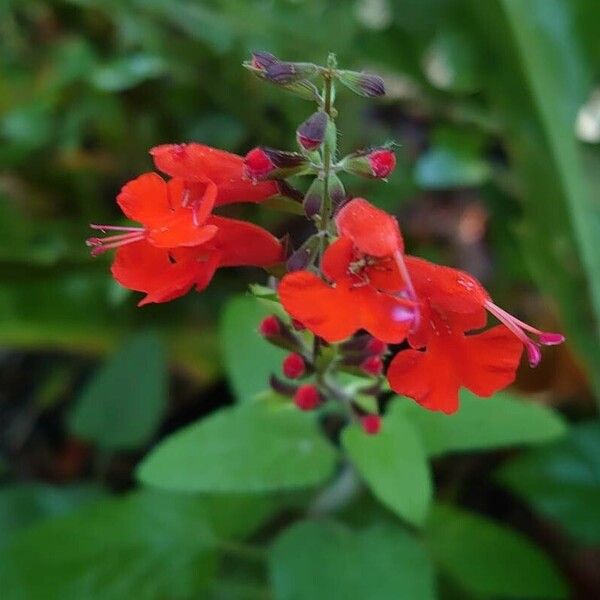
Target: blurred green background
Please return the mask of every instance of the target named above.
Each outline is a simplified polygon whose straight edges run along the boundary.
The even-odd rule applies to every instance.
[[[91,258],[84,244],[89,223],[110,223],[120,218],[114,199],[123,183],[152,167],[147,149],[160,143],[198,141],[242,154],[257,143],[293,150],[295,129],[314,107],[252,77],[240,67],[253,48],[269,51],[284,59],[323,62],[331,50],[342,67],[376,72],[385,78],[389,95],[371,102],[339,90],[338,103],[341,152],[395,140],[399,165],[387,184],[346,178],[346,187],[398,215],[411,253],[465,269],[480,277],[500,305],[541,328],[566,332],[568,344],[548,350],[538,370],[523,369],[516,388],[538,402],[556,407],[573,425],[565,442],[523,454],[469,454],[435,464],[441,498],[454,498],[529,534],[557,561],[574,597],[600,597],[597,545],[600,541],[600,428],[594,420],[600,396],[600,19],[597,0],[67,0],[63,1],[5,0],[0,5],[0,474],[0,557],[14,570],[35,573],[26,544],[61,535],[40,522],[78,510],[83,504],[133,487],[133,467],[159,438],[244,394],[259,392],[279,357],[250,336],[263,312],[238,296],[263,273],[233,270],[220,273],[209,290],[164,305],[136,308],[137,295],[120,288],[109,276],[110,257]],[[197,594],[192,581],[176,587],[161,579],[88,595],[59,588],[9,587],[8,598],[265,598],[269,592],[222,586]],[[287,231],[300,240],[308,225],[301,219],[257,208],[234,207],[232,214],[249,216],[280,235]],[[158,509],[144,496],[130,498],[123,527],[146,529]],[[546,597],[479,588],[458,592],[450,584],[441,597]],[[138,542],[144,547],[155,542],[165,554],[186,544],[185,531],[170,531],[169,538]],[[513,461],[502,486],[491,482],[497,466]],[[75,514],[77,529],[94,529],[94,516]],[[236,529],[222,502],[202,510],[228,514],[220,518]],[[180,582],[190,575],[177,563],[171,576]],[[240,517],[240,535],[250,535],[254,525]],[[118,572],[118,562],[105,566],[107,578]],[[239,499],[233,510],[254,512]],[[239,350],[253,348],[251,364]],[[227,574],[239,568],[226,564]]]

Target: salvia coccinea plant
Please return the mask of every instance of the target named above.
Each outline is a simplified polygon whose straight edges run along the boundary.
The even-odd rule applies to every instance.
[[[202,293],[219,267],[261,266],[279,274],[272,284],[267,297],[281,304],[282,310],[256,324],[264,339],[289,351],[278,374],[265,383],[305,412],[336,403],[348,420],[359,421],[366,433],[377,434],[381,426],[377,400],[387,388],[413,399],[425,409],[450,414],[458,409],[461,386],[484,398],[513,383],[524,350],[532,368],[541,361],[541,346],[563,343],[563,335],[538,330],[498,307],[483,286],[470,274],[407,254],[397,219],[365,200],[348,193],[339,177],[345,173],[385,180],[395,168],[396,159],[392,146],[360,149],[341,157],[337,144],[335,93],[339,86],[370,99],[385,94],[384,82],[375,75],[338,69],[333,54],[325,66],[282,61],[267,52],[256,52],[244,66],[262,80],[316,103],[316,110],[296,129],[297,149],[293,151],[256,146],[243,157],[196,142],[160,145],[150,150],[157,172],[145,173],[124,185],[116,201],[126,217],[137,224],[124,226],[91,225],[100,234],[87,240],[93,255],[115,249],[112,275],[122,286],[145,294],[139,305],[167,302],[195,290]],[[260,203],[282,195],[289,202],[303,202],[305,216],[314,226],[313,232],[296,250],[264,229],[248,222],[219,216],[220,206],[240,202]],[[295,175],[313,179],[302,196],[285,180]],[[343,374],[349,372],[363,377],[364,384],[347,387]],[[390,345],[403,347],[391,357]],[[356,401],[359,396],[375,400],[369,403]],[[498,324],[487,327],[490,314]]]

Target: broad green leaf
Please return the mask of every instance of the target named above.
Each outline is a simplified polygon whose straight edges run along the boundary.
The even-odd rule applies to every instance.
[[[276,600],[389,600],[393,599],[432,600],[436,597],[433,569],[427,554],[419,541],[405,530],[397,526],[377,526],[361,531],[353,531],[336,522],[315,520],[299,522],[287,529],[276,541],[271,551],[270,562],[271,580]]]
[[[536,546],[520,533],[500,525],[484,517],[446,505],[437,505],[433,509],[425,531],[426,543],[441,566],[465,591],[478,597],[511,598],[520,600],[533,599],[547,600],[567,598],[566,584],[549,559]]]
[[[399,407],[417,428],[421,435],[426,450],[429,455],[435,455],[451,452],[491,449],[524,444],[537,444],[554,440],[565,433],[565,425],[558,413],[545,406],[528,401],[506,392],[501,392],[488,399],[478,397],[466,390],[462,390],[460,398],[460,408],[455,414],[449,415],[429,411],[409,400],[399,402]]]
[[[126,342],[95,375],[77,402],[70,417],[71,429],[82,438],[92,441],[105,448],[116,449],[137,448],[147,442],[156,429],[166,405],[167,381],[167,369],[165,353],[161,340],[157,334],[150,332],[137,333]]]
[[[570,431],[568,437],[551,446],[528,451],[502,467],[499,472],[499,479],[546,517],[557,521],[574,536],[586,542],[594,544],[600,543],[600,422],[594,421],[574,426]]]
[[[262,400],[222,410],[168,437],[143,461],[138,471],[139,479],[147,484],[172,491],[232,492],[262,492],[307,487],[321,484],[330,477],[335,467],[336,459],[335,451],[320,433],[313,415],[302,413],[292,406],[273,405]]]
[[[416,165],[415,176],[418,185],[426,189],[441,189],[445,188],[477,186],[485,182],[491,176],[491,170],[483,155],[480,138],[459,130],[440,129],[434,133],[432,147],[420,157]]]
[[[6,544],[16,532],[36,522],[50,518],[65,515],[85,504],[101,499],[104,494],[98,486],[88,485],[50,486],[51,485],[31,483],[27,484],[13,484],[0,489],[0,545]]]
[[[187,598],[198,594],[209,582],[215,568],[213,550],[216,538],[202,503],[197,497],[163,495],[140,492],[117,499],[102,501],[77,513],[33,526],[19,534],[0,553],[0,578],[3,590],[2,595],[5,600],[41,599],[48,600],[80,600],[84,598],[99,600],[121,600],[125,598],[156,600],[163,598]]]
[[[415,525],[422,525],[427,515],[432,494],[432,484],[426,455],[417,431],[401,412],[393,408],[384,420],[382,430],[376,435],[368,435],[357,425],[348,426],[342,433],[342,443],[355,467],[373,493],[382,503],[404,519]]]
[[[254,298],[247,296],[240,296],[229,301],[223,313],[220,328],[221,334],[223,359],[229,382],[236,397],[240,401],[249,400],[268,388],[269,377],[273,373],[279,373],[281,369],[281,364],[286,352],[273,346],[263,339],[258,331],[260,323],[269,313],[268,309]]]

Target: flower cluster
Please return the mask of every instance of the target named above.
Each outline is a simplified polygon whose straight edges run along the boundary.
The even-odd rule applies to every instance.
[[[260,324],[260,333],[270,342],[290,351],[282,363],[283,378],[273,374],[270,384],[279,394],[291,398],[301,410],[314,410],[329,401],[337,402],[350,418],[358,420],[369,435],[380,431],[378,399],[387,382],[393,391],[411,398],[427,409],[451,414],[458,409],[459,390],[463,387],[484,398],[513,383],[524,349],[532,367],[540,363],[542,346],[562,343],[563,335],[536,330],[495,305],[483,286],[471,275],[406,254],[403,238],[396,219],[362,198],[349,198],[338,175],[344,172],[385,180],[393,171],[397,160],[390,146],[359,150],[338,159],[334,101],[336,82],[366,97],[384,94],[383,82],[377,76],[338,69],[332,56],[326,67],[305,63],[289,63],[261,51],[245,65],[260,78],[317,103],[317,110],[296,129],[297,151],[260,147],[250,150],[245,158],[195,143],[157,146],[150,151],[157,169],[170,177],[167,181],[155,173],[147,173],[126,184],[116,200],[124,214],[140,226],[91,226],[112,235],[88,239],[93,254],[117,248],[111,272],[120,285],[146,294],[140,304],[169,301],[193,289],[203,291],[219,267],[249,265],[267,267],[284,262],[288,270],[273,286],[274,296],[290,318],[270,316]],[[260,202],[282,194],[302,202],[306,216],[316,229],[296,250],[290,249],[267,231],[255,225],[213,214],[215,208],[234,202]],[[304,194],[297,193],[284,179],[294,176],[313,177]],[[362,383],[349,387],[341,383],[340,372],[354,372]],[[499,324],[485,329],[490,314]],[[322,92],[312,81],[321,79]],[[370,396],[370,404],[359,400]]]

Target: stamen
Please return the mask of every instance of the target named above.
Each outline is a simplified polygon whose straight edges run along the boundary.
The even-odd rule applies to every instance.
[[[531,367],[535,367],[541,362],[541,354],[540,345],[557,345],[565,341],[565,337],[562,334],[549,332],[543,332],[523,322],[488,300],[485,304],[485,308],[501,322],[525,345],[528,356],[529,363]],[[532,340],[525,332],[525,330],[538,337],[537,341]]]
[[[96,256],[108,250],[145,239],[146,233],[144,229],[139,227],[128,227],[105,225],[98,225],[92,224],[91,228],[105,233],[107,231],[122,231],[126,232],[102,238],[98,237],[92,237],[86,240],[86,245],[91,248],[91,252],[92,256]]]
[[[407,295],[410,300],[414,301],[415,305],[413,315],[413,323],[411,329],[413,332],[418,328],[420,321],[420,313],[417,295],[401,251],[398,248],[394,253],[393,257],[406,286]]]

